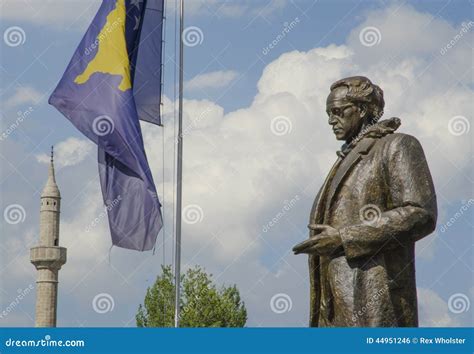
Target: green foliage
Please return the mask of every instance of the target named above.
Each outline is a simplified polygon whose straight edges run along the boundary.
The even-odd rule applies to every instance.
[[[197,266],[181,276],[181,312],[180,327],[245,327],[247,316],[245,305],[241,300],[239,292],[236,286],[217,288],[211,281],[212,276]],[[162,274],[157,279],[154,285],[147,289],[143,307],[140,303],[136,317],[137,327],[172,327],[174,323],[174,279],[170,266],[162,267]]]

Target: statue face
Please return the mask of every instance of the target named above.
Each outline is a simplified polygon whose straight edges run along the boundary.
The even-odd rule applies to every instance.
[[[358,134],[361,129],[363,123],[363,119],[366,113],[365,109],[361,109],[358,105],[352,103],[346,99],[347,88],[343,86],[333,89],[327,98],[326,107],[326,111],[329,117],[328,123],[331,125],[337,140],[342,140],[349,141]]]

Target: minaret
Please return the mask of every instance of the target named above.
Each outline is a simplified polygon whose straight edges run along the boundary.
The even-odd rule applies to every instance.
[[[66,263],[66,248],[59,246],[60,203],[60,193],[56,182],[53,161],[53,146],[51,149],[51,160],[48,175],[48,179],[41,195],[40,220],[40,235],[39,246],[31,248],[30,259],[37,269],[36,319],[35,324],[36,327],[56,327],[58,278],[58,273],[62,265]]]

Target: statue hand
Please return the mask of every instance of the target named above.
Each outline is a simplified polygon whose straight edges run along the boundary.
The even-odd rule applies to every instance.
[[[342,246],[342,241],[338,230],[328,225],[316,224],[311,224],[307,226],[312,230],[320,231],[320,233],[297,245],[293,249],[294,253],[297,254],[303,253],[310,254],[315,253],[320,255],[324,255],[331,254],[335,251]]]

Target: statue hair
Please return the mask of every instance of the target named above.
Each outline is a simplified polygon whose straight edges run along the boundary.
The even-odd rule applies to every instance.
[[[384,106],[385,104],[383,96],[383,90],[378,86],[374,84],[367,78],[363,76],[353,76],[355,77],[350,77],[339,80],[332,84],[330,88],[331,91],[338,87],[347,87],[346,99],[353,103],[366,105],[369,117],[372,123],[377,122],[383,114]]]

